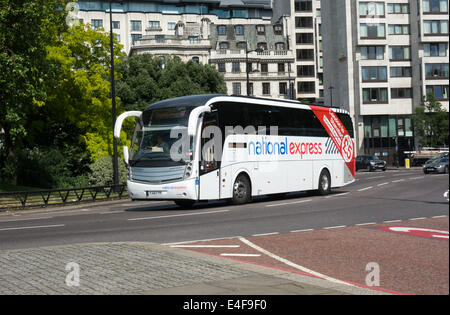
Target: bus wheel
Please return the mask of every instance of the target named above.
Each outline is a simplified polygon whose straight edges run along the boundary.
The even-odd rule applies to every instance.
[[[319,187],[318,191],[320,195],[326,195],[330,193],[331,191],[331,179],[328,170],[323,170],[320,175],[319,180]]]
[[[176,200],[175,203],[177,205],[182,208],[183,208],[187,209],[192,208],[195,203],[195,201],[189,200]]]
[[[251,199],[251,188],[249,180],[246,176],[242,175],[239,175],[234,183],[233,188],[233,194],[232,203],[235,204],[243,204],[248,203]]]

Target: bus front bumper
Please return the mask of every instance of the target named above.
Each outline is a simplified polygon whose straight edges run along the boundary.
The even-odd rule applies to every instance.
[[[154,185],[141,183],[128,180],[127,183],[128,192],[132,200],[197,200],[198,196],[197,187],[195,178],[187,180],[174,183],[170,183],[158,185]]]

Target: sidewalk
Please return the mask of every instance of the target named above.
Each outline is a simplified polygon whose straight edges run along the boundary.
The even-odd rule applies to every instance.
[[[381,294],[385,293],[363,288],[333,283],[328,281],[295,273],[193,252],[187,250],[148,243],[95,243],[16,250],[0,251],[0,295],[44,294],[48,295],[65,294],[121,294],[176,295],[310,295]],[[75,285],[77,279],[73,262],[79,267],[79,286],[67,286],[66,281]]]

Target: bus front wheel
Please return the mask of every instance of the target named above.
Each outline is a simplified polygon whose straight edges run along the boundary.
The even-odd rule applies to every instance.
[[[329,172],[326,169],[322,171],[319,178],[319,184],[318,191],[320,195],[326,195],[330,193],[331,191],[331,177]]]
[[[239,175],[234,183],[233,188],[233,194],[232,203],[235,204],[244,204],[250,202],[251,198],[251,187],[250,182],[247,176],[241,175]]]

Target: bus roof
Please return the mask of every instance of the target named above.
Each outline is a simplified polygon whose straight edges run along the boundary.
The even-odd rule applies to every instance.
[[[185,96],[163,100],[155,103],[145,109],[148,110],[171,107],[176,107],[180,106],[187,107],[196,107],[203,106],[209,103],[213,103],[216,98],[218,102],[227,100],[231,102],[235,102],[239,101],[253,103],[258,103],[254,101],[260,101],[262,105],[269,105],[269,103],[274,106],[283,106],[297,108],[310,109],[310,106],[321,107],[325,110],[332,108],[335,112],[349,114],[348,111],[339,108],[313,104],[305,104],[295,100],[287,100],[268,98],[240,96],[232,96],[220,94],[207,94],[203,95],[199,95]]]

